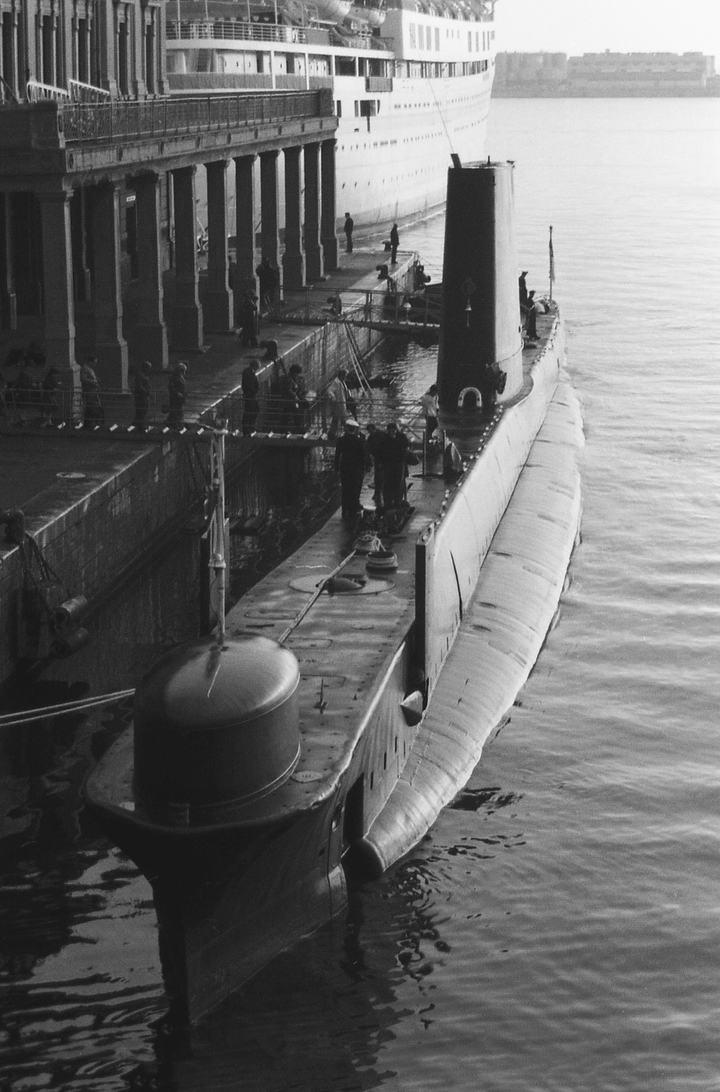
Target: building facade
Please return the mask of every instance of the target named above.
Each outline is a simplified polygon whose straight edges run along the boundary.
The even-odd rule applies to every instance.
[[[337,265],[335,226],[335,118],[331,92],[326,89],[294,93],[169,96],[165,77],[165,0],[0,0],[2,100],[0,104],[0,362],[30,342],[41,346],[42,355],[77,384],[77,360],[92,354],[102,383],[112,389],[127,389],[129,361],[136,357],[166,368],[169,347],[188,352],[203,349],[205,331],[228,332],[234,323],[234,292],[254,284],[254,268],[261,255],[280,265],[286,285],[299,287]],[[206,196],[207,224],[198,224],[198,191]]]

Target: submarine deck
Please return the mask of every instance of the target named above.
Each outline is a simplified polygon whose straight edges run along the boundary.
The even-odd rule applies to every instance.
[[[442,455],[430,459],[423,474],[415,467],[408,480],[411,514],[399,534],[383,537],[383,543],[397,555],[398,569],[381,576],[366,574],[364,557],[356,554],[342,570],[343,576],[362,576],[367,580],[360,592],[321,593],[283,642],[298,659],[301,748],[298,763],[289,779],[268,795],[235,810],[230,818],[180,827],[158,823],[158,817],[145,816],[132,791],[132,732],[120,738],[91,777],[90,793],[106,807],[133,814],[133,822],[182,837],[225,826],[268,824],[322,803],[333,794],[357,744],[364,721],[373,708],[379,678],[389,668],[415,618],[415,548],[418,537],[439,514],[451,491],[442,476]],[[352,552],[356,536],[342,521],[339,509],[310,539],[244,595],[225,617],[227,636],[253,633],[279,640],[306,607],[319,586]],[[465,459],[481,449],[502,418],[503,406],[498,406],[492,417],[441,414],[440,424]],[[523,386],[511,402],[521,401],[532,387],[532,368],[549,343],[556,325],[556,313],[539,316],[537,344],[527,345],[523,352]],[[361,500],[367,508],[373,508],[371,482],[365,484]]]

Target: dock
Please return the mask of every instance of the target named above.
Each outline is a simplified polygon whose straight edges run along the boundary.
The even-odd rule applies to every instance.
[[[378,267],[388,260],[382,248],[367,245],[342,256],[341,267],[312,289],[286,293],[282,307],[262,318],[259,340],[277,345],[277,354],[287,365],[300,362],[308,384],[316,393],[316,413],[305,438],[259,422],[257,437],[240,436],[241,375],[250,358],[261,359],[260,379],[266,408],[272,409],[271,384],[278,370],[273,360],[262,361],[265,349],[241,347],[236,332],[215,336],[204,353],[171,353],[170,366],[183,359],[188,365],[185,433],[169,430],[162,405],[167,401],[167,372],[152,373],[151,409],[146,432],[132,428],[134,409],[131,391],[100,391],[106,413],[105,426],[84,430],[76,416],[65,417],[61,427],[40,427],[40,410],[19,422],[11,411],[0,423],[0,513],[23,512],[24,529],[57,576],[62,597],[82,594],[90,600],[106,593],[108,586],[126,572],[128,564],[176,530],[189,510],[203,501],[185,449],[190,444],[201,451],[201,426],[220,413],[229,418],[236,442],[228,445],[230,472],[260,446],[288,449],[326,445],[322,416],[322,391],[342,365],[352,371],[352,360],[371,351],[384,335],[376,330],[360,330],[353,346],[344,325],[332,321],[331,302],[349,295],[355,299],[379,292]],[[0,543],[0,687],[13,673],[20,653],[17,628],[18,600],[25,577],[22,552],[6,531],[6,540]],[[411,287],[415,254],[403,252],[391,274],[400,288]],[[309,297],[317,301],[319,314],[306,321]]]

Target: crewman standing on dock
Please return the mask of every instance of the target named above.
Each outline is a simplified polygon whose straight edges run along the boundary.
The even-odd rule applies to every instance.
[[[344,424],[348,417],[348,389],[346,384],[347,370],[340,368],[335,378],[329,385],[326,392],[326,399],[331,418],[328,433],[329,438],[335,438],[340,430],[340,426]]]
[[[152,370],[152,363],[146,360],[141,363],[135,372],[134,389],[134,398],[135,412],[133,426],[143,429],[147,427],[147,420],[151,393],[150,374]]]
[[[104,413],[99,392],[99,382],[95,370],[96,358],[88,357],[85,363],[80,368],[80,378],[83,401],[83,427],[88,429],[101,425],[104,420]]]
[[[260,367],[260,361],[253,357],[242,372],[241,383],[243,398],[242,435],[247,436],[252,435],[256,428],[256,424],[260,409],[259,397],[260,384],[256,374]]]

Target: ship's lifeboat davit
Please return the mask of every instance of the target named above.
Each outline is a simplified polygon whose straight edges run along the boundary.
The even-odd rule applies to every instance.
[[[341,23],[347,17],[352,5],[352,0],[314,0],[312,7],[312,14],[321,22]],[[307,15],[306,6],[299,0],[282,0],[278,5],[278,9],[291,20],[298,23],[307,21]]]
[[[386,17],[386,12],[384,8],[376,5],[354,4],[350,7],[349,16],[350,20],[367,24],[371,29],[376,29],[383,25]]]
[[[229,818],[234,812],[282,785],[294,770],[299,754],[298,662],[292,652],[265,636],[250,635],[226,639],[222,648],[203,640],[181,646],[162,657],[144,677],[135,695],[134,788],[137,800],[157,821],[174,825],[203,824]]]

